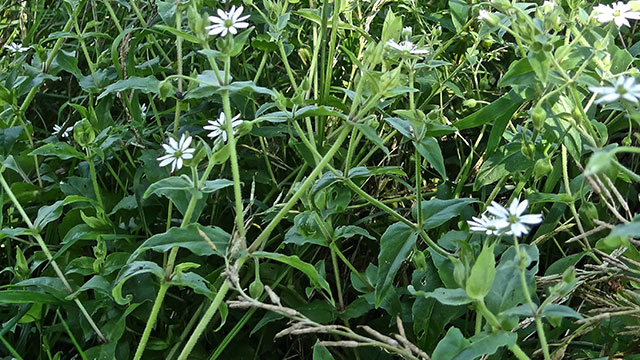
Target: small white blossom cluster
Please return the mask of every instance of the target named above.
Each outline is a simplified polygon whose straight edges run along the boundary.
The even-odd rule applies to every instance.
[[[487,209],[489,216],[485,214],[481,214],[480,218],[476,217],[472,217],[472,221],[468,221],[471,231],[478,232],[482,232],[488,235],[513,235],[517,237],[528,234],[529,230],[528,225],[535,225],[542,222],[542,214],[525,214],[528,204],[527,200],[520,202],[518,199],[514,199],[508,209],[499,204],[494,201]]]
[[[52,135],[57,136],[58,136],[59,133],[62,138],[66,138],[69,137],[70,132],[73,130],[73,126],[69,127],[68,127],[62,131],[63,130],[61,126],[56,124],[54,125],[53,126],[53,130]]]
[[[203,129],[211,131],[207,136],[210,138],[214,138],[220,136],[225,143],[227,140],[227,134],[225,125],[226,123],[226,116],[224,112],[221,112],[217,120],[208,120],[209,125],[204,126]],[[240,115],[239,114],[231,119],[231,124],[232,128],[235,128],[243,122],[243,120],[239,120]]]
[[[626,4],[621,1],[618,1],[610,6],[604,5],[599,5],[593,8],[596,20],[601,23],[608,23],[612,21],[615,23],[618,28],[625,26],[630,27],[629,19],[635,20],[640,19],[640,12],[632,11],[632,8],[631,4]]]
[[[190,145],[193,140],[191,136],[186,137],[183,133],[178,143],[174,138],[169,138],[169,144],[161,144],[167,154],[158,158],[160,168],[171,164],[171,172],[181,169],[185,160],[192,159],[196,148],[191,148]]]

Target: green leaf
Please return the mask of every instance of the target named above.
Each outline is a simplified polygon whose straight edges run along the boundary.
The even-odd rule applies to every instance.
[[[0,154],[8,154],[16,141],[21,134],[23,130],[23,126],[15,126],[4,129],[0,128]]]
[[[191,197],[195,196],[202,199],[202,192],[196,190],[193,183],[190,178],[185,175],[180,176],[174,176],[162,179],[154,183],[148,187],[142,198],[146,198],[153,194],[159,196],[163,196],[169,199],[183,215],[186,213]]]
[[[133,252],[128,261],[129,262],[133,261],[145,251],[150,250],[163,253],[168,251],[174,247],[184,248],[199,256],[205,256],[216,255],[224,257],[229,240],[231,236],[219,227],[208,227],[195,223],[189,225],[181,228],[173,227],[164,233],[155,235],[151,237],[144,242]]]
[[[52,63],[52,69],[58,68],[57,70],[61,69],[68,72],[78,79],[83,77],[82,73],[78,66],[78,60],[75,52],[68,52],[62,49],[60,49],[57,53]],[[57,73],[54,69],[53,74]]]
[[[166,31],[174,35],[192,43],[198,44],[202,43],[201,42],[197,37],[193,35],[179,30],[174,27],[170,26],[162,25],[155,25],[155,28]]]
[[[172,285],[185,286],[191,288],[195,293],[204,295],[212,299],[214,298],[215,294],[209,287],[209,282],[201,276],[195,273],[191,272],[186,272],[172,278],[171,283]]]
[[[377,147],[383,151],[387,155],[391,154],[388,149],[384,144],[382,139],[378,135],[374,129],[367,125],[362,123],[355,123],[354,126],[361,131],[364,136],[369,140]]]
[[[468,340],[472,343],[455,356],[452,360],[469,360],[476,359],[482,356],[494,354],[499,348],[504,346],[511,348],[515,343],[517,339],[517,334],[515,333],[504,331],[500,331],[491,334],[481,333],[469,339]]]
[[[505,176],[511,175],[518,171],[524,171],[533,167],[534,163],[521,152],[521,145],[517,142],[512,142],[500,148],[482,164],[479,170],[474,183],[474,190],[477,190],[487,185],[495,182]]]
[[[233,181],[232,180],[224,179],[218,179],[214,180],[206,181],[203,186],[200,190],[204,193],[211,193],[219,190],[233,185]]]
[[[55,156],[63,160],[67,160],[73,158],[84,159],[85,155],[74,148],[70,145],[64,142],[57,142],[55,143],[50,143],[42,146],[36,149],[29,153],[30,156],[38,155],[43,156]]]
[[[111,291],[111,284],[108,280],[103,277],[99,275],[94,275],[90,280],[85,283],[77,290],[72,294],[67,296],[66,299],[70,301],[77,297],[81,293],[90,290],[98,291],[110,297],[112,296]]]
[[[376,308],[380,306],[392,286],[395,276],[401,265],[405,260],[415,245],[417,234],[411,227],[401,222],[397,222],[388,227],[380,239],[380,252],[378,256],[378,266],[377,279],[375,293],[375,304]]]
[[[112,93],[126,90],[131,89],[139,90],[145,94],[154,93],[154,94],[159,92],[160,81],[155,78],[155,77],[151,75],[143,78],[141,77],[131,77],[125,80],[120,80],[106,87],[106,89],[98,96],[98,100]]]
[[[12,304],[23,303],[29,303],[52,304],[60,305],[64,303],[57,298],[51,295],[39,292],[24,290],[2,290],[0,293],[0,303]]]
[[[448,331],[444,338],[439,342],[434,351],[432,355],[432,359],[447,360],[451,360],[459,353],[470,344],[468,340],[465,339],[460,330],[452,326]]]
[[[518,108],[522,103],[523,99],[513,91],[510,92],[501,97],[478,111],[454,123],[455,127],[461,130],[477,127],[489,123],[493,123],[500,120],[504,121],[504,118],[510,119]]]
[[[500,262],[496,269],[496,275],[491,289],[484,299],[488,309],[497,314],[526,302],[520,278],[520,270],[516,262],[517,260],[515,249],[512,245],[501,255]],[[534,245],[521,244],[520,247],[521,251],[525,252],[531,264],[525,271],[525,278],[528,285],[530,293],[535,293],[535,281],[534,277],[538,271],[538,265],[539,255],[537,247]]]
[[[160,279],[160,278],[164,277],[164,270],[155,263],[147,261],[136,261],[125,266],[120,272],[114,283],[115,284],[112,290],[113,299],[120,305],[127,305],[133,298],[133,296],[129,294],[124,299],[122,296],[122,287],[127,280],[134,276],[146,273],[150,273]]]
[[[38,210],[38,214],[33,224],[35,228],[39,230],[43,230],[46,225],[51,222],[57,220],[61,216],[64,204],[64,200],[60,200],[49,206],[43,206]]]
[[[424,138],[418,142],[414,142],[414,144],[419,153],[427,160],[440,175],[445,181],[447,178],[446,171],[443,156],[441,150],[436,139],[428,137],[429,138]]]
[[[461,214],[461,213],[467,205],[477,202],[477,200],[468,198],[463,198],[459,199],[452,199],[448,200],[434,199],[423,201],[421,201],[423,222],[423,229],[426,230],[432,229],[441,225],[453,218]],[[412,210],[412,214],[415,219],[417,216],[417,209],[415,206]]]
[[[422,296],[426,298],[433,298],[443,304],[448,305],[464,305],[469,303],[473,301],[473,299],[469,297],[464,289],[459,288],[455,289],[441,288],[436,289],[431,292],[416,291],[412,285],[409,285],[408,289],[411,294],[415,296]]]
[[[449,0],[448,4],[450,9],[451,18],[457,32],[461,32],[464,26],[467,21],[468,14],[470,6],[464,2],[460,0]]]
[[[283,263],[303,272],[310,280],[313,286],[319,289],[324,289],[328,294],[332,294],[328,283],[318,272],[314,266],[301,260],[298,256],[293,255],[291,256],[275,253],[261,251],[257,251],[251,254],[257,257],[269,259]]]
[[[567,306],[556,304],[550,304],[546,305],[540,313],[541,316],[546,317],[556,317],[569,318],[584,319],[583,316],[573,309]]]
[[[356,236],[360,236],[375,240],[375,238],[370,235],[368,231],[360,227],[353,225],[344,225],[346,226],[341,226],[336,229],[334,233],[335,238],[350,238]]]
[[[556,261],[548,267],[545,271],[544,276],[547,276],[555,274],[561,274],[568,268],[577,264],[587,253],[586,252],[582,252],[563,257]]]
[[[474,299],[481,300],[488,294],[493,284],[496,274],[495,261],[494,252],[493,254],[494,246],[484,246],[473,266],[470,274],[467,280],[465,289],[469,297]]]

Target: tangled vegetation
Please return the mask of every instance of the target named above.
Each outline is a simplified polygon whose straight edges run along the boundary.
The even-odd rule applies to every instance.
[[[639,98],[638,72],[640,1],[602,3],[584,0],[560,0],[539,2],[455,0],[0,0],[0,285],[0,359],[317,359],[640,359]]]

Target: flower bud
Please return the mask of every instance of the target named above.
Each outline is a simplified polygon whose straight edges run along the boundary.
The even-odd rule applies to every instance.
[[[264,290],[264,285],[261,281],[259,277],[258,277],[250,284],[249,288],[249,292],[250,296],[256,299],[261,296]]]
[[[548,174],[553,170],[553,166],[548,158],[543,158],[545,159],[538,159],[535,164],[534,167],[534,171],[533,171],[535,178],[540,178],[547,175]]]
[[[15,275],[21,280],[28,279],[30,271],[29,270],[27,261],[23,253],[20,248],[16,245],[16,261],[14,269]]]
[[[491,27],[494,27],[498,25],[500,21],[499,17],[492,13],[488,11],[484,10],[480,10],[478,18],[486,24]]]
[[[80,146],[85,147],[89,146],[93,142],[95,138],[95,132],[91,124],[87,119],[83,119],[74,125],[74,139]]]
[[[164,80],[160,83],[159,88],[159,92],[160,98],[164,101],[172,92],[173,94],[173,87],[169,81],[168,80]]]
[[[415,251],[412,258],[415,265],[417,269],[424,270],[427,268],[426,257],[425,259],[424,253],[418,250],[416,251]]]
[[[407,40],[411,38],[412,34],[412,27],[404,27],[402,30],[402,37]]]
[[[626,137],[622,140],[622,145],[625,146],[630,146],[632,143],[632,139],[628,136]]]
[[[540,104],[538,104],[533,110],[531,115],[532,117],[532,122],[535,130],[540,131],[543,127],[545,121],[547,117],[546,111],[544,110]]]
[[[527,143],[523,143],[521,146],[521,151],[527,158],[532,159],[533,159],[535,152],[535,147],[533,144]]]
[[[491,0],[491,5],[500,11],[504,11],[503,12],[511,8],[512,6],[511,2],[508,0]]]
[[[473,107],[477,106],[477,100],[473,99],[468,99],[463,102],[463,105],[466,107],[474,108]]]

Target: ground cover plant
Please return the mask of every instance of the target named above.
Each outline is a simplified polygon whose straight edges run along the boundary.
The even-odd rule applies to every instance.
[[[640,335],[639,99],[638,68],[640,3],[584,1],[340,0],[0,0],[0,320],[1,359],[535,359],[640,359]]]

